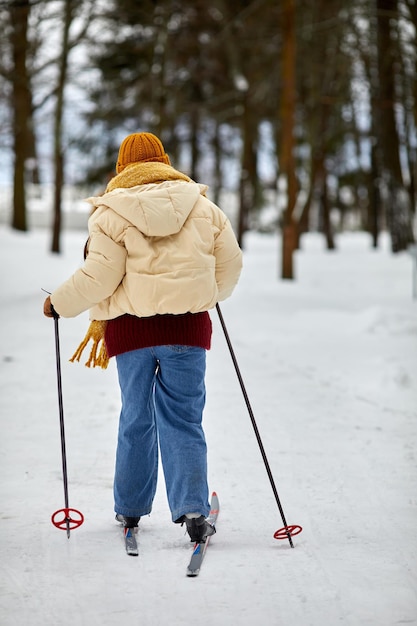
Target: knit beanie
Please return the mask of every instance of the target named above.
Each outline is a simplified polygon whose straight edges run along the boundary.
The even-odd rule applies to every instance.
[[[116,167],[116,172],[119,173],[124,170],[127,165],[139,162],[161,162],[170,165],[170,160],[164,149],[162,142],[152,133],[143,132],[129,135],[123,140],[120,147]]]

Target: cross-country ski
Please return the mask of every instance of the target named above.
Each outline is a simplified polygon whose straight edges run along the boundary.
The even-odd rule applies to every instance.
[[[199,574],[204,558],[208,546],[212,535],[208,535],[204,541],[198,542],[195,543],[193,553],[187,568],[187,577],[195,577]],[[211,508],[210,513],[207,519],[208,524],[214,528],[216,527],[217,518],[219,513],[219,500],[216,492],[213,492],[211,502]]]

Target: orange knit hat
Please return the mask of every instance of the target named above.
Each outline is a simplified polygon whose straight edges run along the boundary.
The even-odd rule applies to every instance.
[[[162,142],[152,133],[143,132],[141,133],[135,133],[128,136],[124,139],[120,147],[116,167],[116,172],[119,173],[124,170],[128,164],[139,162],[160,162],[170,165],[170,160],[164,149]]]

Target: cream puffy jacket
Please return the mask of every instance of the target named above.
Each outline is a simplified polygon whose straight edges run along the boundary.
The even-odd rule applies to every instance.
[[[113,319],[126,313],[142,317],[158,314],[176,314],[201,312],[214,307],[216,303],[230,296],[238,280],[242,265],[242,254],[229,221],[224,213],[203,195],[207,187],[193,182],[176,180],[157,183],[143,184],[128,188],[117,188],[99,197],[88,198],[95,208],[89,220],[89,237],[88,254],[83,266],[51,294],[51,301],[56,310],[62,317],[73,317],[90,308],[90,319],[101,320]]]

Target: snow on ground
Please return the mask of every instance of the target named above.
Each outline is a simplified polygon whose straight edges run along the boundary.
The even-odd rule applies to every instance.
[[[247,235],[242,279],[233,297],[221,306],[288,522],[303,525],[303,532],[294,539],[295,548],[272,537],[282,523],[217,316],[213,311],[214,338],[208,361],[205,425],[209,448],[210,487],[219,493],[221,508],[217,535],[213,538],[199,578],[187,579],[184,573],[191,549],[183,530],[171,523],[161,476],[152,516],[141,521],[139,558],[126,557],[119,528],[113,520],[112,480],[119,405],[119,395],[114,362],[105,373],[67,362],[87,327],[87,314],[60,322],[63,385],[70,505],[85,514],[85,524],[72,532],[70,540],[50,523],[51,514],[64,506],[56,381],[53,321],[42,317],[43,288],[52,290],[81,263],[84,234],[68,231],[63,238],[63,255],[48,254],[49,233],[39,230],[24,234],[0,227],[1,292],[0,395],[1,425],[1,566],[0,623],[4,626],[117,626],[124,624],[155,626],[194,624],[293,626],[417,624],[417,462],[417,301],[411,298],[411,259],[407,254],[391,255],[386,237],[375,252],[365,234],[340,235],[336,252],[326,252],[321,237],[308,234],[296,256],[296,281],[278,281],[279,245],[277,235]]]

